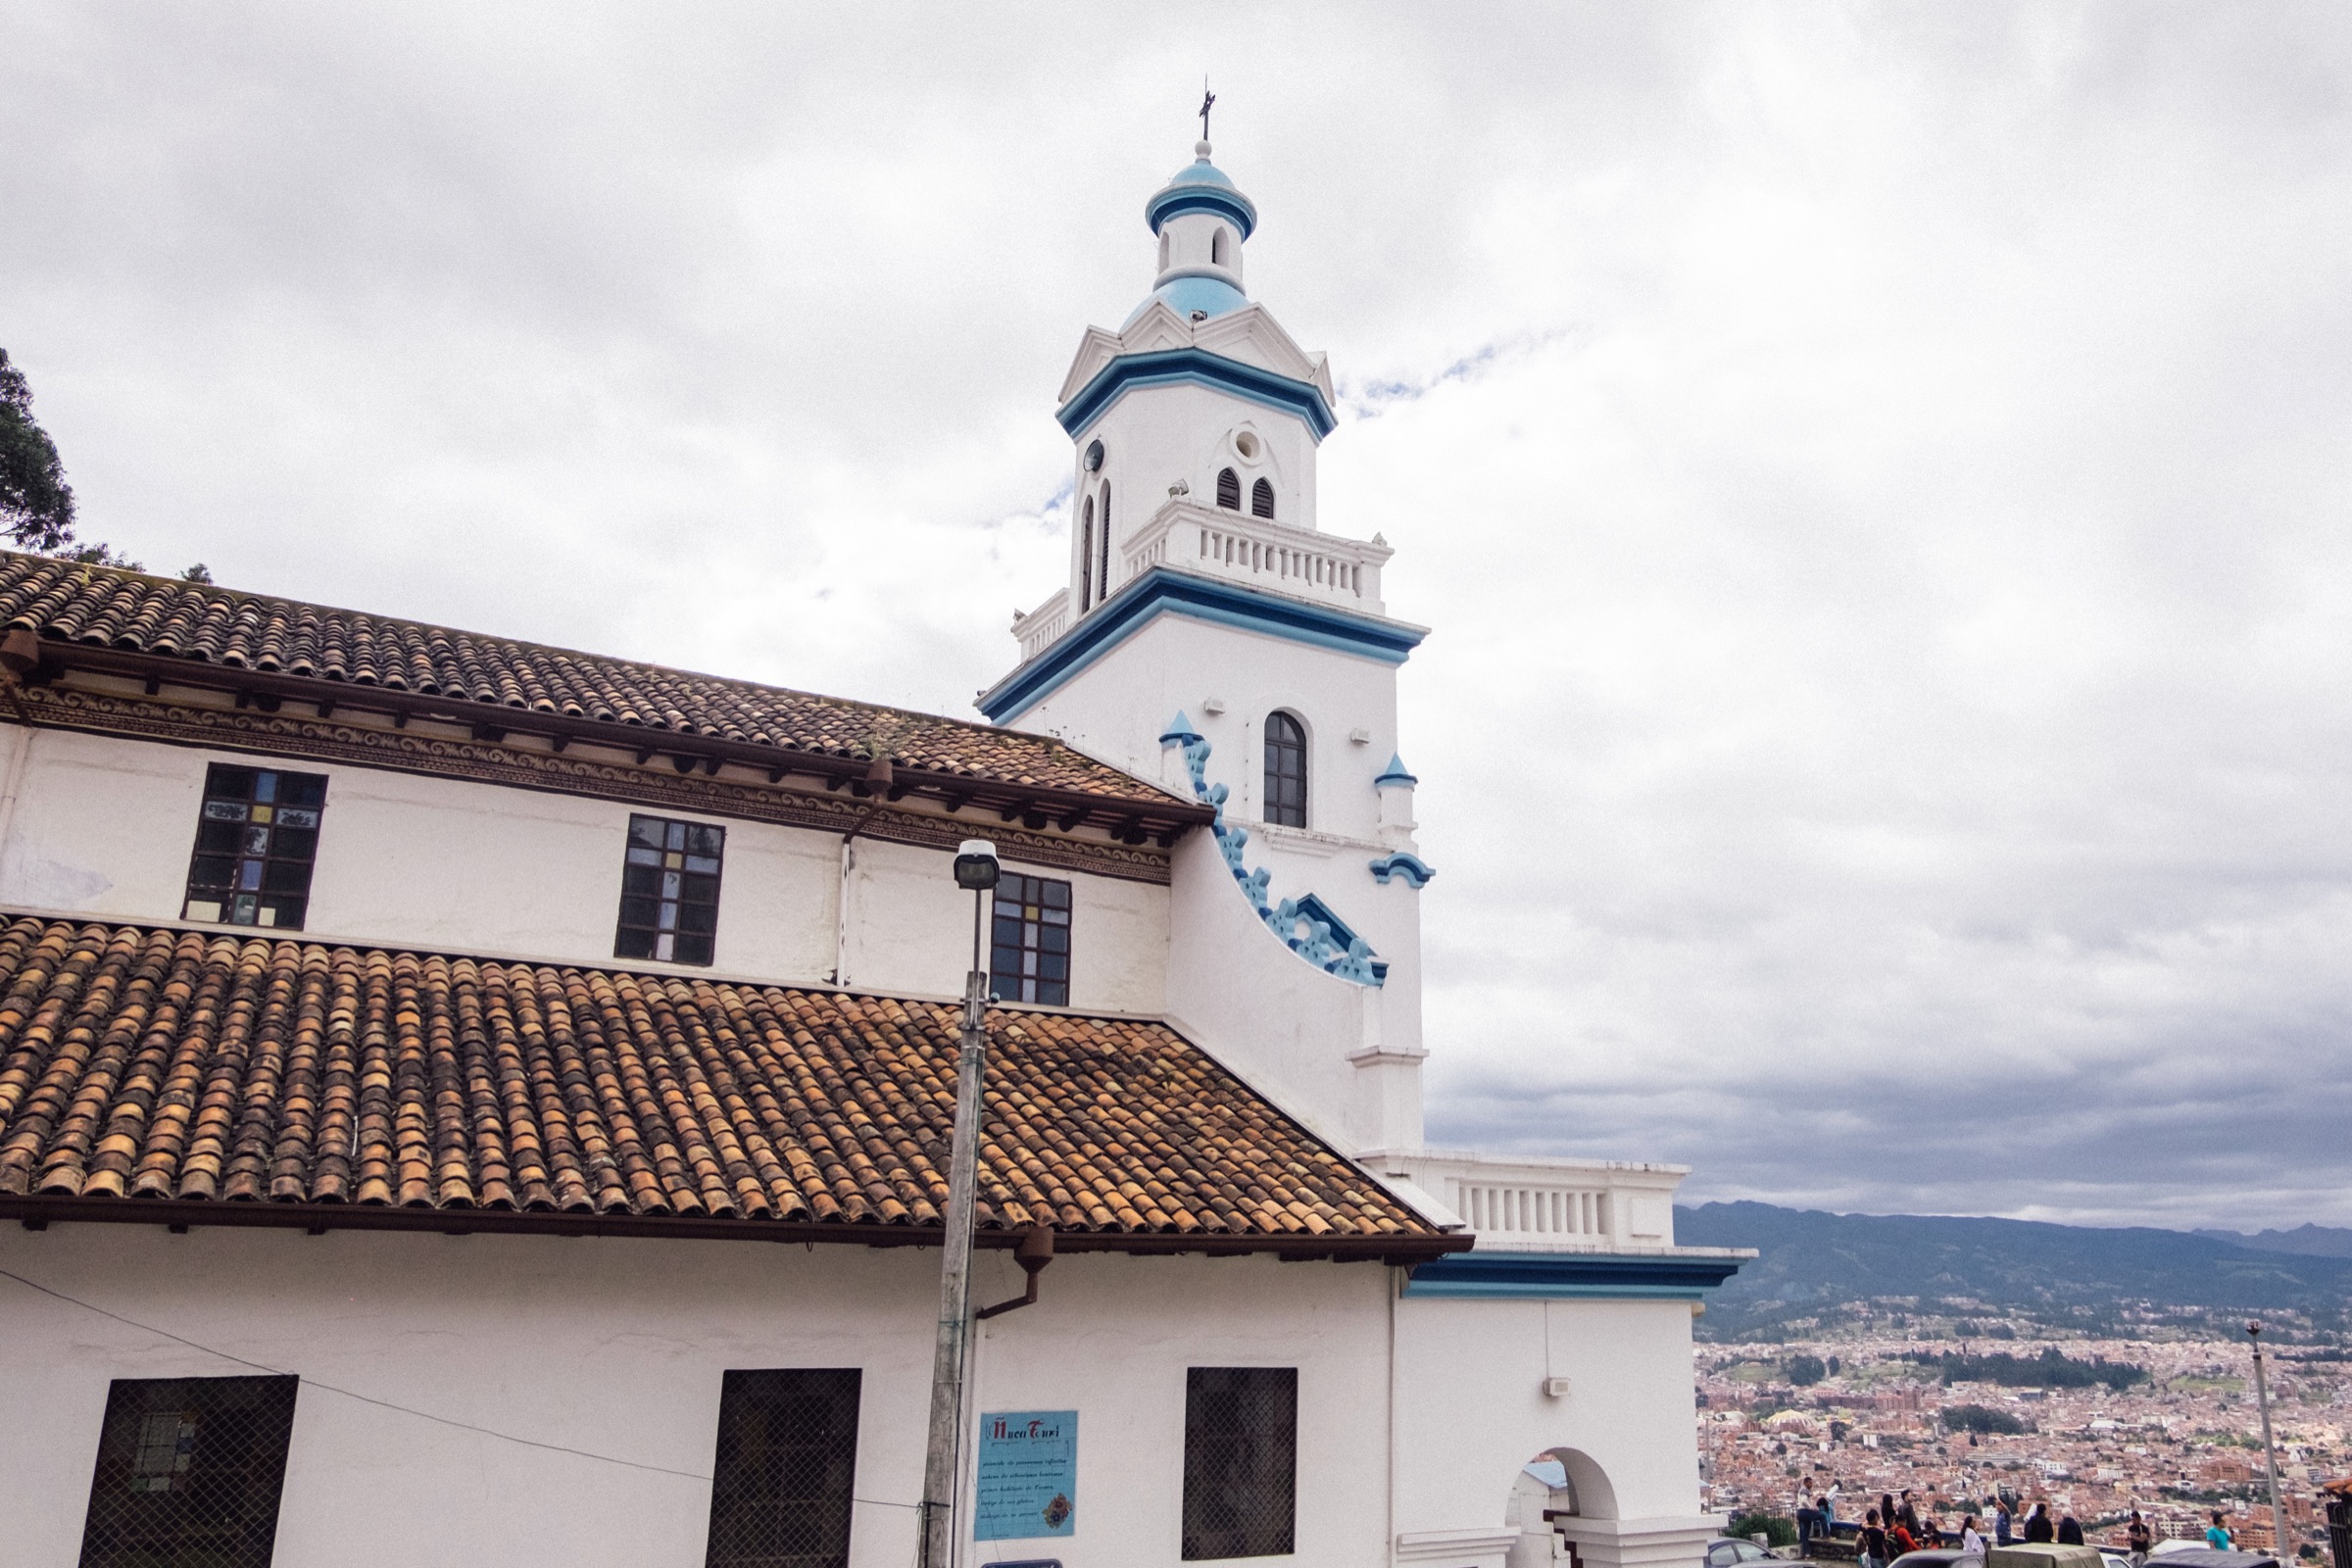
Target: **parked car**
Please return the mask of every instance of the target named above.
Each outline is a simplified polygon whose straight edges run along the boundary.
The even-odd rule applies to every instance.
[[[1952,1568],[1964,1562],[1981,1564],[1982,1559],[1955,1548],[1935,1547],[1914,1550],[1895,1557],[1889,1568]]]
[[[1706,1545],[1703,1568],[1743,1568],[1750,1564],[1781,1561],[1777,1553],[1749,1540],[1730,1538],[1715,1538]]]

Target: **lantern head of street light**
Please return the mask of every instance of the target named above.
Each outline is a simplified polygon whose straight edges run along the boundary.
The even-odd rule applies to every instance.
[[[956,881],[960,888],[977,892],[994,888],[999,881],[1000,867],[996,848],[992,841],[974,839],[963,841],[959,846],[955,864]]]

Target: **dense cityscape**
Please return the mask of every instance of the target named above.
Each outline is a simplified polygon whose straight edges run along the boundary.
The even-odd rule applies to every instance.
[[[1696,1347],[1701,1470],[1711,1509],[1789,1517],[1804,1477],[1819,1494],[1835,1488],[1838,1518],[1854,1519],[1881,1494],[1907,1490],[1949,1530],[1995,1495],[2076,1516],[2092,1542],[2123,1544],[2123,1523],[2134,1507],[2150,1517],[2158,1538],[2201,1539],[2211,1509],[2223,1509],[2241,1547],[2274,1550],[2261,1424],[2248,1343],[2151,1328],[2149,1338],[2048,1337],[2047,1328],[1978,1322],[1961,1338],[1942,1322],[1904,1324],[1900,1315],[1817,1340]],[[2317,1555],[2326,1538],[2319,1487],[2352,1472],[2352,1354],[2337,1347],[2286,1344],[2265,1348],[2288,1550]]]

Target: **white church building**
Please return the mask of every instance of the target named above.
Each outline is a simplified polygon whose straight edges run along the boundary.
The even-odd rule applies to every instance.
[[[1744,1254],[1673,1245],[1674,1165],[1486,1156],[1423,1145],[1420,904],[1427,887],[1395,682],[1426,630],[1388,612],[1388,545],[1323,530],[1315,460],[1337,424],[1331,371],[1244,291],[1255,209],[1201,146],[1145,208],[1157,265],[1149,297],[1116,329],[1089,328],[1059,395],[1075,485],[1067,580],[1014,624],[1019,659],[963,721],[213,586],[0,554],[0,1561],[32,1565],[342,1568],[901,1568],[914,1557],[969,903],[950,874],[959,840],[993,838],[1006,872],[993,896],[974,1336],[957,1535],[962,1563],[1115,1568],[1263,1557],[1325,1568],[1694,1565],[1719,1521],[1700,1509],[1690,1320]]]

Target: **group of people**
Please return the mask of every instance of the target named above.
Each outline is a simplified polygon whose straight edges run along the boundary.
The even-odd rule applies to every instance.
[[[1904,1553],[1931,1547],[1956,1547],[1966,1555],[1984,1556],[1988,1545],[2027,1544],[2085,1544],[2082,1525],[2071,1514],[2053,1516],[2047,1502],[2034,1501],[2020,1522],[2005,1497],[1986,1497],[1984,1505],[1992,1530],[1989,1540],[1980,1528],[1977,1513],[1962,1513],[1956,1531],[1946,1531],[1933,1514],[1921,1515],[1908,1489],[1899,1494],[1882,1494],[1877,1506],[1865,1508],[1857,1539],[1858,1568],[1886,1568]],[[1810,1555],[1811,1542],[1835,1535],[1838,1523],[1836,1487],[1816,1495],[1812,1476],[1803,1477],[1795,1522],[1800,1555]],[[2135,1562],[2145,1562],[2153,1544],[2151,1528],[2136,1509],[2132,1511],[2127,1529],[2128,1551]],[[2228,1549],[2234,1544],[2220,1512],[2213,1513],[2206,1544]]]

